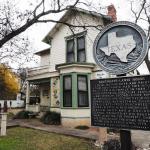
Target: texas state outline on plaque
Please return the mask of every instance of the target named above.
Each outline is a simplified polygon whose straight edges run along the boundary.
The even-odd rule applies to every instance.
[[[136,43],[134,39],[133,40],[133,35],[127,35],[123,37],[116,37],[116,32],[110,32],[112,33],[108,33],[108,46],[106,47],[102,47],[100,48],[105,54],[109,56],[113,53],[117,55],[117,56],[120,60],[122,62],[127,62],[127,55],[136,47]]]

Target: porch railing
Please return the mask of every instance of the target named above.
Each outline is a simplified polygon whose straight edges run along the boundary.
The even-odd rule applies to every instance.
[[[40,112],[40,106],[41,105],[37,104],[32,105],[26,104],[26,109],[27,111],[36,112]]]

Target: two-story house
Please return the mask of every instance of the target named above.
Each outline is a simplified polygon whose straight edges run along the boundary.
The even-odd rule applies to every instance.
[[[96,64],[93,57],[93,44],[95,39],[97,35],[104,26],[112,22],[113,20],[114,14],[110,13],[110,16],[82,9],[78,8],[74,8],[67,11],[66,12],[59,21],[68,23],[78,27],[69,27],[62,23],[57,23],[52,29],[46,36],[43,40],[44,43],[50,44],[50,48],[34,53],[41,57],[41,66],[37,68],[33,68],[28,70],[26,100],[26,110],[35,111],[43,111],[48,110],[60,112],[61,116],[62,125],[67,126],[90,125],[90,79],[93,79],[100,75],[108,75],[99,68]],[[37,97],[36,101],[31,95],[31,94],[36,87],[38,90],[34,96],[34,98]],[[116,13],[115,8],[111,5],[108,10]],[[109,17],[112,15],[113,17]]]

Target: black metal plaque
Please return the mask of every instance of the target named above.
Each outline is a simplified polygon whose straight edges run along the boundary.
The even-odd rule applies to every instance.
[[[127,129],[131,129],[150,130],[150,75],[145,75],[147,76],[124,77],[105,79],[91,80],[91,122],[92,126],[107,127],[114,128]]]

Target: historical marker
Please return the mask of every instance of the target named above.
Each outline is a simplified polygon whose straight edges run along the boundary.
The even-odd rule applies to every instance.
[[[123,77],[107,79],[91,80],[91,123],[93,126],[106,127],[124,129],[135,129],[150,130],[150,77],[148,74],[147,76],[125,77]]]
[[[133,70],[137,68],[143,61],[148,51],[148,43],[147,38],[143,30],[137,25],[133,23],[125,21],[121,21],[119,22],[113,23],[104,28],[98,35],[94,43],[94,57],[96,62],[101,68],[107,72],[118,75],[120,74],[124,74]]]

